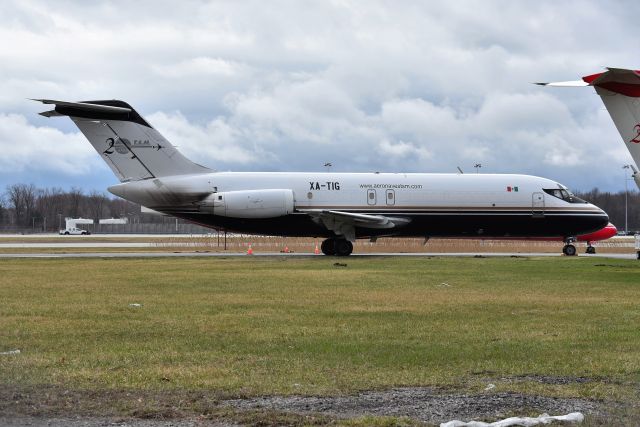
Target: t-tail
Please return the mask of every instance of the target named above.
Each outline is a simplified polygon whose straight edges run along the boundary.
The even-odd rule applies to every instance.
[[[41,99],[37,99],[40,103],[56,105],[54,110],[39,113],[45,117],[60,116],[69,116],[122,183],[159,177],[210,172],[208,168],[195,163],[185,157],[127,103],[117,100],[70,102]]]
[[[548,83],[536,83],[540,85],[563,87],[590,86],[594,87],[597,93],[601,98],[637,166],[631,165],[635,182],[640,189],[640,174],[637,170],[640,166],[640,70],[635,70],[615,68],[607,68],[607,71],[586,76],[579,81],[575,81]]]

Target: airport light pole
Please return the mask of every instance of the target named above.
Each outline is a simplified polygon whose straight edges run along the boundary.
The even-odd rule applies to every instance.
[[[475,170],[476,168],[476,173],[479,173],[479,169],[482,167],[482,164],[478,163],[474,165]]]
[[[625,182],[625,235],[627,235],[628,229],[628,183],[627,185],[628,180],[627,175],[625,170],[625,176],[624,174]],[[633,167],[632,166],[628,164],[621,167],[624,169],[630,169]]]

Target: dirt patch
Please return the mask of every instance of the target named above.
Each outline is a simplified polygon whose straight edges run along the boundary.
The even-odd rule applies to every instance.
[[[164,427],[251,425],[320,425],[335,424],[336,419],[356,418],[366,416],[407,417],[430,425],[454,419],[495,420],[515,415],[564,414],[578,411],[598,419],[619,408],[613,403],[573,398],[558,398],[512,393],[496,393],[468,394],[424,387],[371,391],[353,395],[321,397],[305,396],[272,396],[249,398],[230,398],[215,392],[155,391],[130,391],[116,390],[104,391],[71,390],[50,386],[27,389],[0,385],[0,425],[58,426],[89,427],[110,425],[144,427],[158,425]]]
[[[247,410],[265,409],[298,413],[318,413],[343,418],[350,418],[368,415],[381,416],[401,416],[408,417],[428,423],[438,423],[455,419],[498,419],[517,414],[566,414],[572,412],[580,412],[597,416],[604,416],[605,409],[603,403],[582,399],[557,398],[510,393],[493,393],[477,395],[465,394],[442,394],[431,388],[404,388],[385,391],[367,392],[352,396],[328,397],[311,397],[299,396],[283,397],[275,396],[246,399],[225,400],[222,404],[231,406],[236,409]]]

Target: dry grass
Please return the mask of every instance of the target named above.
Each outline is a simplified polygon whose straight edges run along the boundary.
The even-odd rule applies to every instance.
[[[354,245],[354,253],[480,253],[499,252],[506,253],[560,253],[563,245],[561,241],[503,240],[456,239],[431,239],[425,243],[424,239],[412,238],[379,238],[375,243],[367,240],[358,240]],[[266,236],[234,236],[227,238],[227,250],[234,252],[245,252],[251,244],[253,251],[262,252],[283,252],[286,248],[290,251],[300,253],[313,253],[316,247],[321,245],[322,239],[270,237]],[[216,251],[224,251],[224,237],[211,236],[194,236],[188,239],[183,238],[167,237],[156,242],[157,247],[176,248],[195,248]],[[634,253],[633,241],[628,239],[611,239],[594,244],[600,253]],[[586,243],[576,243],[577,247],[583,252],[586,247]]]
[[[0,260],[0,352],[20,348],[21,354],[0,356],[0,389],[18,390],[51,387],[108,395],[112,391],[142,392],[155,394],[205,391],[219,397],[273,394],[332,394],[401,386],[437,386],[480,393],[489,381],[498,385],[495,390],[637,402],[640,379],[640,340],[636,327],[640,319],[640,265],[637,261],[554,258],[353,258],[342,262],[346,267],[334,265],[335,258],[239,258],[227,259],[164,259]],[[107,400],[86,403],[94,411],[112,408]],[[535,382],[537,375],[568,380],[554,384]],[[62,394],[60,406],[69,404]],[[585,382],[571,380],[578,377],[588,378]]]
[[[635,325],[640,315],[634,302],[640,296],[637,284],[640,266],[634,262],[554,259],[348,259],[348,267],[335,267],[333,259],[321,257],[310,259],[286,259],[79,260],[1,260],[2,276],[0,280],[0,341],[6,349],[21,348],[23,354],[0,359],[0,378],[14,384],[47,382],[85,387],[180,388],[192,389],[211,388],[232,393],[331,393],[397,385],[454,384],[478,380],[469,372],[488,371],[503,375],[536,374],[604,377],[622,380],[637,377],[640,363]],[[625,389],[598,382],[566,388],[570,393],[606,395]],[[503,385],[506,389],[526,387],[519,383]],[[129,307],[129,303],[142,303],[142,308]]]
[[[148,248],[0,248],[0,253],[32,253],[53,252],[57,253],[98,252],[178,251],[202,251],[225,252],[225,240],[223,235],[205,235],[166,236],[160,235],[137,236],[133,237],[123,236],[76,236],[8,238],[0,237],[0,243],[126,243],[149,243],[153,245]],[[564,243],[557,241],[505,240],[456,239],[431,239],[425,244],[424,239],[412,238],[394,238],[381,238],[374,242],[359,239],[354,245],[354,253],[512,253],[560,253]],[[318,248],[323,239],[279,237],[244,235],[227,235],[226,250],[230,252],[246,252],[250,244],[255,252],[284,252],[285,248],[294,253],[313,253],[317,244]],[[595,244],[599,253],[634,253],[633,238],[613,238]],[[580,252],[584,252],[586,244],[581,242],[576,244]]]

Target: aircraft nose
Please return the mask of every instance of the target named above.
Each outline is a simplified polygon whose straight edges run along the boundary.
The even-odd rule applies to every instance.
[[[599,222],[601,223],[600,228],[608,227],[610,225],[615,228],[615,226],[609,222],[609,217],[607,213],[603,210],[595,205],[591,205],[598,213],[597,217]]]

